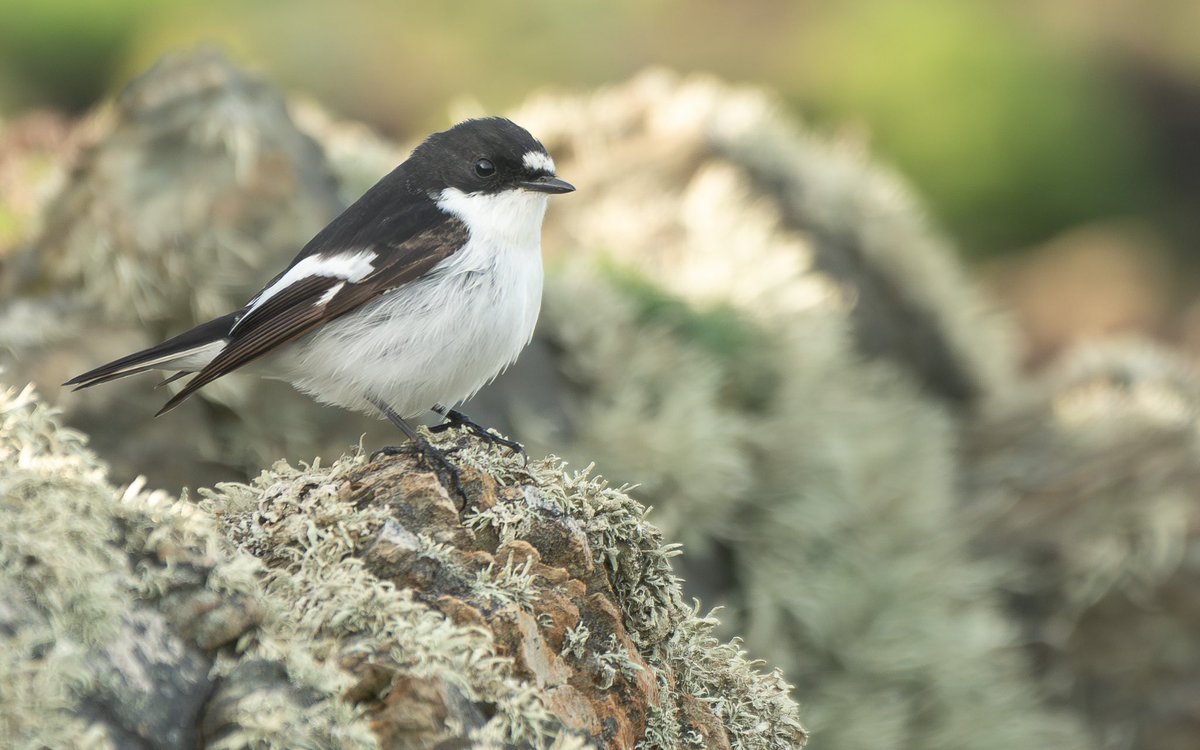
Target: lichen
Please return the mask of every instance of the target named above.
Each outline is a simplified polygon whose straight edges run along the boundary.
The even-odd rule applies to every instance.
[[[61,426],[57,415],[28,389],[0,389],[0,584],[6,603],[0,616],[0,745],[58,747],[172,746],[194,743],[203,721],[213,748],[257,747],[268,735],[277,746],[375,747],[375,742],[355,709],[337,696],[345,677],[335,665],[318,663],[302,644],[281,645],[271,630],[276,615],[264,602],[258,579],[261,567],[253,558],[236,553],[219,535],[211,518],[161,492],[145,492],[139,482],[121,489],[108,483],[102,463],[85,447],[82,435]],[[259,664],[255,679],[259,689],[240,697],[237,693]]]
[[[494,716],[465,733],[476,741],[528,742],[540,747],[572,734],[528,681],[519,677],[509,654],[501,657],[487,628],[453,622],[449,615],[468,607],[497,628],[511,606],[529,614],[544,638],[563,640],[555,651],[568,656],[588,679],[571,678],[575,690],[605,692],[622,680],[627,691],[648,667],[659,685],[673,685],[645,709],[661,717],[679,715],[670,705],[690,696],[706,704],[727,727],[733,748],[791,748],[805,736],[780,675],[759,676],[737,648],[721,646],[711,635],[712,623],[685,606],[669,560],[678,553],[645,518],[646,508],[587,471],[570,473],[554,458],[530,464],[472,445],[443,443],[456,449],[455,459],[496,483],[485,482],[482,498],[460,525],[441,485],[424,485],[423,496],[410,483],[401,491],[361,490],[363,482],[387,484],[390,469],[354,454],[327,467],[277,465],[246,485],[228,484],[206,493],[201,507],[220,518],[231,540],[266,563],[265,592],[281,609],[290,606],[288,638],[311,643],[314,652],[339,663],[351,660],[387,670],[391,676],[375,692],[386,696],[388,683],[413,677],[452,683],[471,701],[494,706]],[[553,565],[584,577],[593,596],[610,590],[625,627],[621,630],[594,634],[581,619],[554,636],[555,614],[540,608],[547,585],[546,561],[556,554]],[[672,748],[688,728],[677,723],[672,730],[660,717],[653,733],[640,740],[642,748]],[[549,539],[559,533],[583,535],[570,550]],[[603,587],[582,571],[591,565],[603,572]],[[534,544],[519,561],[511,550],[528,540]],[[406,589],[407,576],[423,576],[424,585]],[[406,542],[414,522],[426,524]],[[676,674],[685,660],[691,662],[682,676]],[[700,660],[700,652],[715,649],[714,655]],[[758,722],[744,718],[761,710]],[[397,502],[407,503],[398,517]]]
[[[997,404],[967,434],[964,478],[970,511],[982,517],[975,545],[991,560],[1003,560],[1013,567],[1002,588],[1028,642],[1038,644],[1044,685],[1051,695],[1088,715],[1095,736],[1102,740],[1172,750],[1192,747],[1200,717],[1195,703],[1175,699],[1189,692],[1200,665],[1200,650],[1195,637],[1200,621],[1194,604],[1200,591],[1200,509],[1196,502],[1200,476],[1200,376],[1194,363],[1149,341],[1126,339],[1081,346],[1020,392]]]
[[[561,750],[586,747],[607,724],[572,725],[590,690],[609,708],[609,690],[626,696],[624,727],[610,746],[675,747],[675,738],[698,732],[677,703],[698,700],[727,730],[732,748],[792,748],[805,738],[784,682],[759,675],[736,648],[711,639],[711,623],[684,606],[668,560],[677,553],[645,519],[645,508],[587,472],[569,473],[553,458],[529,466],[470,444],[456,446],[478,503],[470,532],[437,479],[406,459],[371,464],[357,451],[325,467],[278,464],[248,484],[223,484],[194,504],[134,485],[119,490],[106,482],[103,464],[29,390],[0,392],[1,525],[0,585],[6,593],[0,737],[15,744],[73,745],[172,742],[204,730],[212,747],[387,746],[458,736],[482,748],[505,742]],[[566,601],[556,589],[569,583],[591,603],[550,652],[568,652],[581,669],[568,682],[547,683],[534,652],[507,649],[522,639],[555,639]],[[406,586],[416,570],[432,575],[424,586]],[[565,688],[574,713],[557,711]],[[637,716],[658,716],[650,734]],[[167,667],[175,682],[162,684],[158,669]],[[171,712],[191,700],[191,712]]]

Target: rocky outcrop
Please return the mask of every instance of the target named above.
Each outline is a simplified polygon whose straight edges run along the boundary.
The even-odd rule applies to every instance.
[[[36,128],[42,139],[24,135],[25,149],[53,165],[21,170],[25,184],[11,187],[24,211],[41,196],[37,219],[25,225],[37,231],[9,250],[0,267],[0,362],[14,382],[33,381],[52,396],[65,379],[121,352],[135,351],[241,305],[343,206],[322,147],[295,126],[282,93],[266,81],[236,66],[211,48],[168,56],[62,137],[41,118],[14,128],[14,136]],[[156,488],[243,478],[279,456],[341,451],[361,434],[360,420],[333,410],[283,408],[295,397],[287,386],[242,379],[221,381],[171,426],[143,420],[152,396],[143,382],[118,382],[83,399],[67,396],[56,399],[74,425],[87,431],[116,474],[127,480],[144,473]],[[58,147],[52,161],[40,150],[47,139]]]
[[[261,597],[260,566],[250,557],[228,552],[210,518],[160,492],[147,492],[138,484],[120,489],[106,482],[103,465],[85,448],[82,436],[59,425],[55,414],[27,389],[0,391],[0,589],[4,592],[0,615],[0,743],[7,747],[142,747],[146,748],[249,747],[268,736],[279,746],[374,747],[374,740],[354,706],[337,696],[343,678],[334,665],[319,663],[302,644],[285,645],[277,636],[276,614]]]
[[[0,612],[0,673],[6,697],[0,709],[0,741],[11,746],[70,746],[89,742],[121,747],[432,747],[794,748],[806,738],[780,673],[761,674],[737,647],[714,638],[715,622],[685,605],[669,559],[679,552],[645,521],[645,508],[587,472],[570,473],[554,458],[528,465],[468,443],[447,444],[465,470],[465,508],[410,455],[370,462],[359,454],[325,467],[277,465],[250,483],[204,491],[198,505],[132,487],[121,490],[109,484],[97,459],[28,390],[0,393],[0,585],[7,603]]]

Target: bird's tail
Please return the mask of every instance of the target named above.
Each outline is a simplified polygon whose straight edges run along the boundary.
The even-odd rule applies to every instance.
[[[153,369],[177,370],[184,374],[200,369],[223,349],[227,338],[236,319],[236,313],[231,313],[198,326],[157,345],[115,360],[68,380],[64,385],[73,387],[77,390]]]

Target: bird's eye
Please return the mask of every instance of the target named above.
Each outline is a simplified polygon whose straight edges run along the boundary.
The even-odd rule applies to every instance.
[[[493,176],[496,172],[496,168],[492,161],[485,159],[480,159],[475,162],[474,167],[475,172],[478,176],[486,178]]]

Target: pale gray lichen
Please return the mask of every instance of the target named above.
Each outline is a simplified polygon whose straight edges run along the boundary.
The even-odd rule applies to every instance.
[[[318,662],[300,643],[283,647],[271,631],[275,613],[261,599],[258,561],[235,552],[217,533],[211,517],[160,492],[145,492],[138,482],[121,490],[108,483],[102,463],[84,445],[82,435],[60,426],[56,412],[37,400],[30,389],[0,389],[0,588],[5,594],[0,613],[0,744],[16,747],[115,747],[142,744],[152,748],[193,744],[204,721],[212,748],[258,748],[266,737],[279,746],[375,747],[374,739],[354,707],[338,698],[345,677],[335,665]],[[259,688],[244,695],[237,691],[251,683]]]
[[[601,688],[606,689],[612,686],[615,677],[619,674],[628,678],[632,679],[636,672],[642,671],[642,666],[630,658],[630,653],[623,648],[618,642],[615,635],[611,635],[605,649],[597,655],[597,660],[603,673]],[[794,735],[789,738],[789,742],[794,739]]]
[[[406,673],[450,680],[471,699],[496,705],[495,716],[469,734],[477,740],[529,742],[540,747],[564,736],[559,723],[542,705],[538,692],[512,675],[510,661],[497,656],[486,630],[455,624],[413,597],[415,593],[374,577],[362,564],[363,545],[390,521],[390,507],[356,504],[339,495],[363,465],[362,457],[349,457],[325,468],[277,465],[248,485],[223,485],[205,497],[203,508],[221,518],[231,539],[266,562],[265,592],[277,606],[293,608],[287,618],[289,637],[310,643],[315,653],[336,661],[356,657]],[[676,715],[665,704],[682,700],[683,691],[708,705],[727,728],[734,748],[790,748],[805,736],[780,675],[760,676],[736,647],[722,647],[711,635],[711,620],[700,621],[684,603],[669,561],[679,551],[645,520],[645,509],[620,491],[586,472],[568,472],[553,458],[525,467],[518,461],[475,446],[460,447],[455,458],[520,491],[518,499],[482,509],[468,519],[471,529],[496,532],[501,547],[529,535],[541,512],[582,530],[595,564],[605,571],[632,639],[661,684],[674,685],[652,709],[660,718],[644,747],[674,748],[681,730],[678,725],[672,731],[660,717]],[[530,560],[518,565],[509,560],[487,569],[470,584],[481,602],[529,604]],[[643,668],[611,638],[593,652],[586,626],[580,625],[566,635],[562,651],[582,660],[594,659],[601,684],[608,672],[631,679]],[[425,544],[419,553],[427,558],[445,555],[445,546]],[[763,712],[753,725],[744,717],[756,709]],[[700,660],[700,650],[716,649],[713,656]],[[247,512],[254,497],[256,510]]]
[[[583,658],[586,652],[585,647],[590,636],[590,632],[585,623],[581,622],[579,624],[567,630],[563,646],[561,652],[564,655],[570,655],[577,659]]]
[[[500,602],[519,604],[526,608],[537,598],[537,592],[532,589],[533,578],[529,573],[533,559],[528,559],[523,563],[514,565],[511,555],[503,566],[498,567],[493,562],[477,573],[474,582],[474,594]]]

